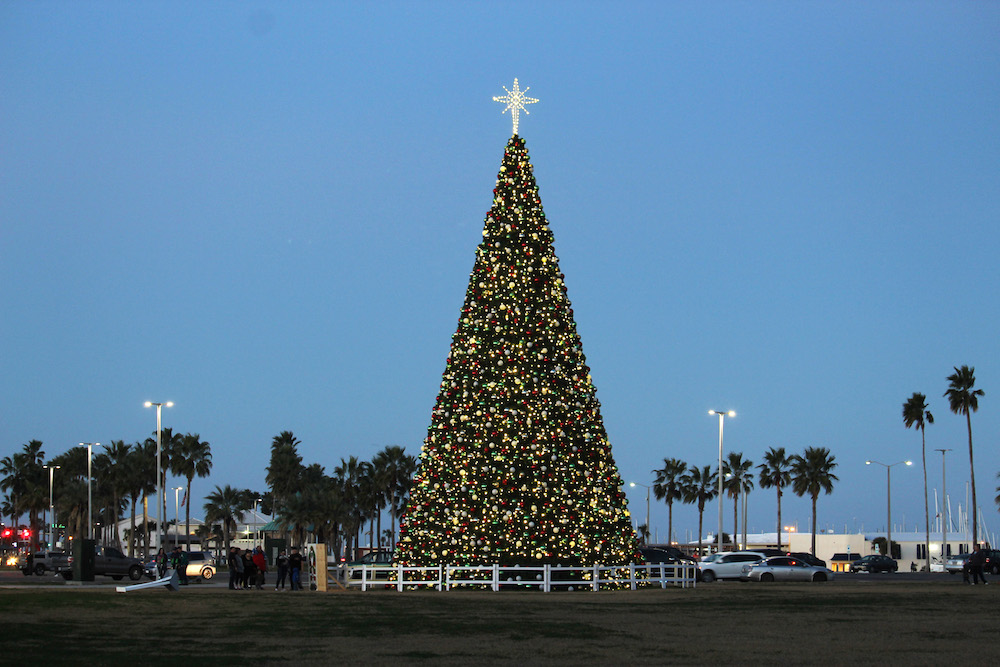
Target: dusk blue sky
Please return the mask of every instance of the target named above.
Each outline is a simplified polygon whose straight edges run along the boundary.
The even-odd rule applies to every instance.
[[[956,511],[970,476],[965,419],[951,413],[943,396],[953,365],[972,364],[985,395],[972,419],[980,506],[997,531],[1000,290],[998,220],[1000,185],[1000,3],[996,2],[534,2],[2,2],[0,15],[0,457],[38,438],[51,458],[81,441],[143,440],[155,429],[155,413],[142,402],[173,400],[163,424],[211,442],[215,462],[211,478],[193,483],[197,499],[224,483],[262,490],[272,436],[291,429],[305,460],[332,468],[345,456],[369,457],[391,443],[417,455],[428,425],[512,120],[492,98],[518,82],[539,100],[520,121],[622,478],[647,484],[665,456],[715,466],[719,434],[710,407],[738,411],[726,424],[725,446],[759,463],[767,447],[828,446],[839,464],[836,491],[819,502],[819,527],[870,531],[885,528],[885,471],[864,462],[914,459],[915,468],[893,468],[893,522],[913,528],[923,521],[920,433],[902,427],[901,405],[915,390],[926,394],[937,422],[926,430],[930,489],[941,489],[941,448],[950,448],[947,485]],[[749,497],[751,530],[774,530],[775,493],[756,489]],[[808,531],[810,502],[787,493],[783,519]],[[697,510],[677,505],[674,526],[681,538],[697,528]],[[644,521],[645,491],[627,488],[633,515]],[[652,526],[665,539],[666,506],[653,502]],[[706,512],[706,532],[718,521],[714,503]]]

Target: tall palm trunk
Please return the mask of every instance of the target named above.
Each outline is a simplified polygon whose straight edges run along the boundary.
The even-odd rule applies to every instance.
[[[818,493],[812,496],[812,520],[811,549],[811,553],[815,558],[816,552],[816,543],[817,503]]]
[[[782,494],[781,487],[777,485],[777,548],[781,550],[782,529],[781,512],[781,500]]]
[[[131,502],[130,517],[129,551],[128,553],[129,557],[135,557],[136,533],[136,505],[138,498],[134,495],[130,495]]]
[[[187,487],[185,497],[186,514],[185,512],[186,522],[185,521],[186,530],[186,540],[187,542],[185,550],[190,552],[190,515],[191,497],[190,492],[192,480],[194,478],[190,477],[187,480]]]
[[[703,504],[699,508],[698,540],[698,547],[699,559],[702,555],[702,541],[703,519]]]
[[[672,501],[667,503],[668,505],[668,544],[672,544],[673,531],[672,530]]]
[[[738,517],[739,506],[738,495],[733,504],[734,514],[734,528],[732,536],[731,535],[732,550],[735,551],[737,550],[736,545],[736,541],[739,534]]]
[[[929,503],[927,489],[927,471],[926,456],[925,429],[921,425],[922,447],[922,457],[924,484],[925,518],[925,557],[927,570],[928,574],[930,571],[929,537]]]
[[[978,518],[977,505],[976,486],[974,470],[973,453],[973,444],[971,426],[971,410],[966,409],[969,448],[970,468],[971,494],[973,537],[972,538],[973,545],[978,544]]]

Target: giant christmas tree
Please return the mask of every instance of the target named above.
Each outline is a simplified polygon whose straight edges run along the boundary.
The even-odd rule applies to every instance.
[[[464,564],[619,564],[631,562],[637,548],[620,476],[613,458],[566,289],[523,139],[517,135],[517,112],[534,99],[524,97],[516,81],[505,99],[514,119],[514,133],[507,144],[457,328],[402,523],[395,561],[407,565]]]

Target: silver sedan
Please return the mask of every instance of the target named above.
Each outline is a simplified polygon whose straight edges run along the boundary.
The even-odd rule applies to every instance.
[[[827,568],[810,565],[800,559],[790,556],[775,556],[743,567],[741,579],[745,580],[766,582],[775,581],[807,581],[820,582],[829,581],[834,578],[834,572]]]

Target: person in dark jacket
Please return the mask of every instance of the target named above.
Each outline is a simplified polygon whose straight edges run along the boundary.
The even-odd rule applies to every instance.
[[[301,570],[303,559],[302,555],[298,551],[298,547],[291,547],[291,554],[289,557],[289,568],[291,588],[292,591],[299,590],[303,590],[300,580]]]
[[[285,550],[281,549],[275,563],[277,570],[277,578],[275,590],[284,590],[286,577],[288,573],[288,564],[289,560]]]
[[[240,556],[239,551],[236,547],[231,547],[229,553],[227,562],[229,569],[230,576],[229,581],[229,588],[232,590],[240,590],[242,579],[242,560]]]
[[[249,549],[243,551],[242,556],[244,570],[243,583],[243,588],[249,590],[253,588],[256,576],[256,567],[253,561],[251,550]]]
[[[988,583],[983,576],[983,571],[986,561],[986,552],[980,548],[978,544],[974,545],[973,552],[968,560],[969,572],[971,579],[971,584],[976,585],[980,580],[984,585]]]

